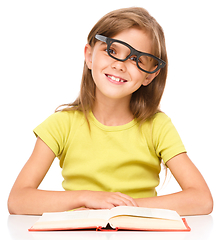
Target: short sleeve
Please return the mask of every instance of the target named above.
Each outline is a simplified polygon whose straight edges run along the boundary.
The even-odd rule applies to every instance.
[[[152,126],[153,143],[157,156],[162,159],[165,164],[166,164],[168,160],[181,153],[187,152],[182,141],[176,129],[171,120],[166,114],[162,113],[157,113],[153,121]]]
[[[68,137],[69,133],[69,125],[70,127],[69,114],[66,112],[57,112],[48,117],[46,120],[36,127],[33,131],[35,135],[43,140],[54,153],[56,157],[60,155],[64,149],[65,143]]]

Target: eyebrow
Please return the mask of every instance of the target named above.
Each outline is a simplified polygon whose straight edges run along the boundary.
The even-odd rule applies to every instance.
[[[107,43],[105,42],[100,41],[101,45],[100,43],[101,46],[106,45],[107,47]]]

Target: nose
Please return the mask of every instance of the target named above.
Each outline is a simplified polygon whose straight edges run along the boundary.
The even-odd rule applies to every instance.
[[[120,61],[116,60],[111,64],[111,66],[112,68],[119,71],[124,72],[126,71],[126,67],[125,62]]]

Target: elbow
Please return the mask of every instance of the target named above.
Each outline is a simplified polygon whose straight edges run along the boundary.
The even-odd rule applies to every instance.
[[[206,201],[205,204],[205,213],[203,214],[209,214],[213,212],[213,208],[214,204],[212,196],[208,197],[205,201]]]
[[[15,201],[14,201],[12,196],[10,195],[8,199],[7,206],[8,206],[8,210],[9,214],[18,214],[16,209],[16,205]]]
[[[212,213],[214,204],[212,196],[209,190],[208,191],[198,190],[195,189],[189,197],[189,199],[186,203],[186,205],[188,208],[189,209],[188,212],[183,213],[182,215],[207,215],[211,213]]]
[[[8,206],[8,210],[9,214],[14,215],[18,215],[22,213],[19,211],[19,209],[18,198],[15,196],[12,195],[14,194],[10,194],[8,199],[7,206]]]
[[[10,214],[14,214],[16,213],[12,210],[14,209],[13,204],[12,198],[9,196],[7,204],[8,208],[9,215]]]
[[[198,203],[200,203],[199,208],[200,206],[200,214],[203,215],[207,215],[211,213],[212,213],[214,204],[213,199],[211,194],[210,193],[208,194],[204,194],[201,199],[201,202]]]

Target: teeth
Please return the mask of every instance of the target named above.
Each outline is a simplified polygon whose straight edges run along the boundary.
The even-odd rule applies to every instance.
[[[122,80],[119,78],[117,78],[113,76],[108,75],[109,78],[115,81],[120,82],[124,82],[124,80]]]

